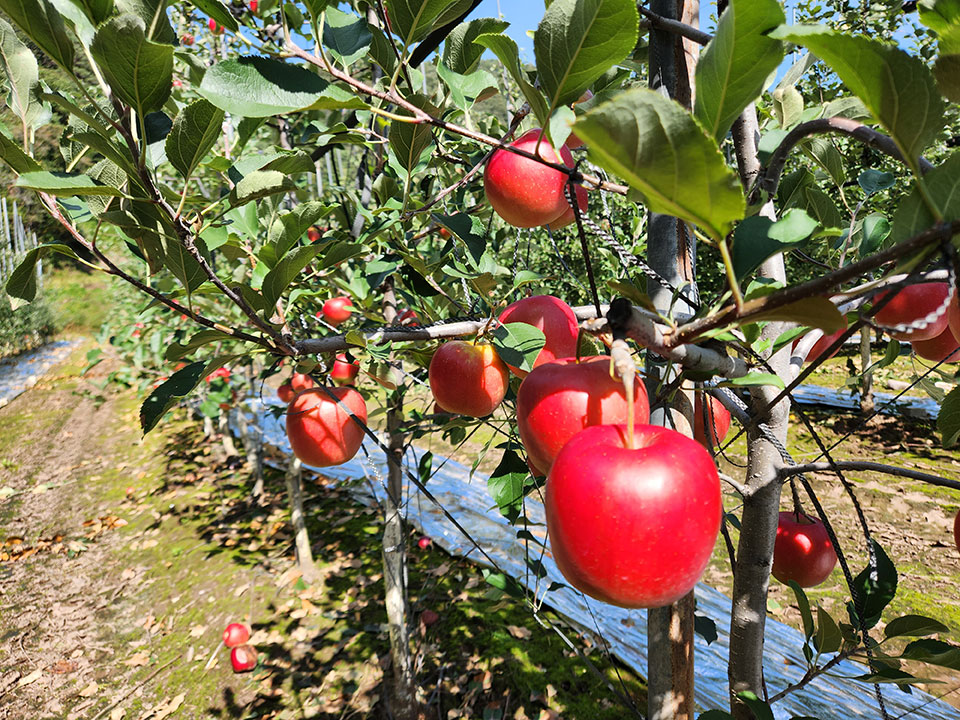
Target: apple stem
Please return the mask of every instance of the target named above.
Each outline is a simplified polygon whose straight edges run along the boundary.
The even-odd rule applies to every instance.
[[[634,416],[634,387],[633,376],[624,378],[625,391],[627,400],[627,445],[628,449],[635,449],[634,430],[635,421]]]
[[[627,449],[635,449],[634,434],[635,425],[634,414],[634,390],[636,367],[629,348],[624,339],[616,338],[611,345],[611,361],[612,367],[623,382],[627,405]]]

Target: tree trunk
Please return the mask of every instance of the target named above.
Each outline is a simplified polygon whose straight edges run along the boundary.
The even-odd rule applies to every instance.
[[[865,325],[860,329],[860,354],[862,377],[862,383],[860,399],[860,405],[861,413],[865,415],[872,413],[874,409],[873,386],[873,372],[868,370],[872,362],[871,351],[871,342],[872,328]]]
[[[673,605],[648,611],[647,623],[648,643],[648,720],[692,720],[694,716],[694,597],[692,592]],[[695,250],[693,237],[684,224],[675,217],[650,213],[648,228],[648,262],[653,269],[675,286],[695,282]],[[694,89],[693,78],[698,48],[690,55],[681,39],[668,33],[652,31],[650,45],[650,87],[662,90],[688,108],[692,106]],[[662,16],[697,24],[699,0],[652,0],[651,9]],[[691,432],[692,404],[686,391],[685,414],[668,408],[656,409],[651,415],[651,423],[675,428],[689,436]],[[657,309],[666,314],[670,312],[673,293],[670,289],[649,281],[647,291]],[[666,369],[662,362],[650,359],[647,366],[649,378],[660,378]],[[693,310],[680,300],[672,309],[683,312]],[[695,294],[695,285],[684,291]]]
[[[781,485],[777,473],[782,461],[779,451],[754,426],[747,434],[748,456],[740,534],[736,556],[733,590],[728,673],[733,714],[737,720],[754,720],[749,708],[736,698],[738,693],[749,690],[765,698],[762,663],[768,587],[778,518]],[[733,134],[741,180],[746,188],[750,186],[760,167],[757,157],[758,126],[755,106],[750,105],[733,126]],[[781,444],[785,446],[790,402],[783,401],[774,407],[768,417],[761,417]],[[785,282],[785,272],[782,254],[765,261],[758,273],[763,277]],[[751,391],[754,416],[778,394],[777,387],[761,386]],[[768,360],[773,372],[789,381],[789,345]],[[773,340],[787,328],[784,323],[768,323],[761,334],[761,338]],[[768,201],[759,214],[775,219],[773,203]]]

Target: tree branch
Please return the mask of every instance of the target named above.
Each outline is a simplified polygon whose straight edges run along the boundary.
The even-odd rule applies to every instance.
[[[695,42],[701,45],[707,45],[712,39],[712,35],[692,26],[673,19],[665,18],[639,5],[637,9],[644,17],[646,25],[654,29],[668,32],[679,35]]]
[[[841,470],[874,472],[916,480],[936,486],[960,490],[960,481],[952,480],[935,475],[914,470],[868,461],[838,461],[832,464],[826,462],[787,466],[782,467],[779,472],[780,477],[784,480],[793,475],[821,472],[828,473],[834,473],[833,467]]]

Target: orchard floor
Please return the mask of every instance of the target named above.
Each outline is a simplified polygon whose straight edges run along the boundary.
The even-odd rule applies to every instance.
[[[165,718],[385,718],[384,681],[390,674],[379,552],[380,530],[377,514],[352,502],[347,492],[310,478],[306,486],[312,540],[321,578],[307,586],[294,568],[282,477],[268,471],[265,504],[250,501],[251,474],[217,442],[205,442],[197,424],[177,416],[141,440],[134,392],[99,389],[111,367],[108,361],[81,378],[89,342],[0,412],[0,720],[63,718],[154,720]],[[541,628],[525,608],[484,583],[478,567],[432,548],[420,551],[412,541],[410,578],[416,675],[430,718],[619,718],[625,709],[558,636]],[[239,620],[251,623],[262,664],[251,674],[234,674],[219,637],[226,623]],[[593,637],[579,637],[578,647],[611,684],[645,704],[642,680],[604,657]],[[439,616],[428,628],[426,610]]]

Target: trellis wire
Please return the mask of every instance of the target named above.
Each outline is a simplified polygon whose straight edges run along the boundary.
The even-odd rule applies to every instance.
[[[4,285],[29,251],[38,246],[36,232],[27,233],[17,202],[11,202],[12,210],[8,205],[7,198],[0,198],[0,286]],[[38,259],[36,265],[37,285],[42,289],[42,260]]]

